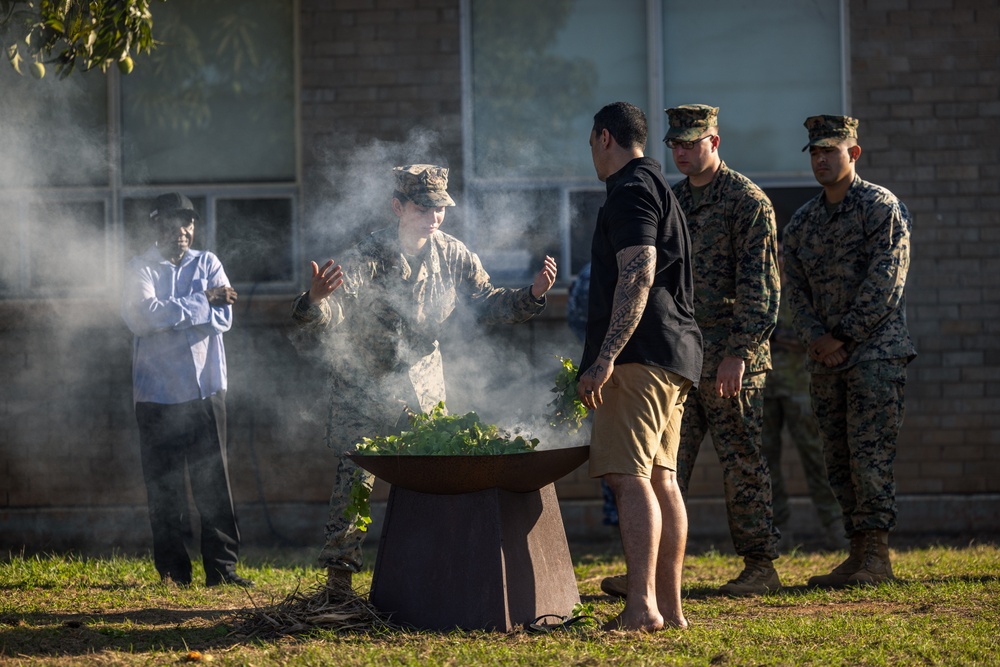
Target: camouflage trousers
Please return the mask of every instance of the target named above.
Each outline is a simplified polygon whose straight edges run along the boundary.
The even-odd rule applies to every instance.
[[[825,459],[831,485],[841,506],[847,535],[870,530],[890,530],[895,526],[897,513],[893,467],[897,446],[897,437],[904,418],[904,392],[906,377],[906,359],[892,359],[861,362],[841,372],[828,374],[814,373],[811,377],[811,394],[813,407],[824,443]]]
[[[326,443],[337,455],[337,464],[329,504],[328,518],[325,527],[325,543],[318,560],[321,566],[357,572],[362,568],[362,544],[367,534],[356,527],[357,516],[347,514],[353,485],[358,480],[372,488],[375,478],[346,456],[362,438],[398,434],[408,426],[410,413],[429,411],[432,406],[446,399],[440,352],[435,352],[417,362],[407,371],[395,372],[379,379],[365,378],[356,379],[351,374],[335,374],[331,376],[331,399],[328,409]]]
[[[337,453],[337,464],[329,504],[329,511],[325,529],[325,544],[318,557],[321,566],[357,572],[362,568],[362,544],[367,534],[356,527],[357,515],[348,515],[352,489],[356,481],[364,483],[370,491],[374,483],[374,477],[347,457],[361,437],[374,437],[400,431],[407,418],[401,404],[397,410],[379,414],[372,414],[379,406],[370,406],[370,410],[358,409],[356,404],[352,410],[348,406],[332,404],[331,410],[337,410],[337,430],[327,438],[327,442]],[[342,447],[341,442],[351,444]]]
[[[686,498],[692,473],[703,439],[710,432],[722,469],[728,523],[735,550],[741,556],[762,556],[773,560],[778,557],[777,546],[779,535],[773,524],[770,473],[766,462],[761,453],[764,372],[744,377],[743,387],[738,397],[722,398],[714,394],[714,378],[703,377],[697,391],[689,392],[685,405],[678,456],[678,479],[682,493]]]
[[[781,467],[782,447],[782,429],[786,427],[799,455],[811,500],[824,527],[834,524],[841,517],[841,509],[829,481],[824,456],[824,450],[815,417],[811,409],[809,395],[770,396],[766,388],[763,409],[762,453],[768,464],[771,475],[773,518],[775,526],[785,526],[790,519],[787,490]]]

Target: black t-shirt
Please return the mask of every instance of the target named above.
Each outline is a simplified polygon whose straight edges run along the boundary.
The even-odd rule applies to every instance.
[[[685,218],[673,193],[661,173],[659,163],[651,158],[635,158],[606,181],[608,195],[604,205],[599,211],[592,244],[592,259],[587,336],[580,368],[582,374],[597,359],[611,320],[615,288],[618,281],[617,253],[630,246],[649,245],[656,247],[656,266],[654,282],[644,311],[636,329],[616,359],[614,364],[637,363],[660,367],[678,374],[697,384],[701,374],[702,360],[702,337],[694,317],[694,294],[690,255],[691,245]]]

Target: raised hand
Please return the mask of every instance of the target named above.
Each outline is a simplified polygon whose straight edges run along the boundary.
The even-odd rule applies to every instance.
[[[315,261],[311,261],[312,272],[311,283],[308,298],[310,304],[315,304],[329,296],[343,284],[343,277],[342,266],[334,264],[334,260],[330,259],[320,268]]]
[[[554,284],[557,276],[557,267],[555,259],[550,256],[546,256],[544,262],[543,267],[536,275],[531,289],[531,293],[534,298],[538,299],[545,295]]]

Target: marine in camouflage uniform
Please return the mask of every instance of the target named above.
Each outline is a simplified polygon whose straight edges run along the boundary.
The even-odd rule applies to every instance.
[[[748,178],[728,168],[718,153],[717,108],[699,104],[667,109],[670,127],[665,139],[679,170],[689,177],[672,186],[686,217],[691,236],[695,295],[695,316],[704,337],[704,366],[698,389],[689,394],[683,419],[678,464],[678,480],[685,495],[702,441],[710,433],[722,467],[729,528],[736,552],[743,557],[746,566],[742,573],[719,589],[729,595],[757,594],[780,587],[780,581],[771,561],[777,558],[778,535],[772,520],[770,473],[761,452],[763,390],[770,363],[769,337],[775,325],[780,300],[774,210],[768,197]]]
[[[779,311],[778,323],[770,339],[772,365],[764,392],[762,451],[771,472],[774,524],[781,530],[783,544],[788,533],[786,528],[791,516],[785,483],[781,468],[782,430],[786,427],[799,455],[809,494],[824,531],[824,546],[832,549],[841,547],[843,530],[840,507],[829,482],[824,458],[823,445],[811,406],[809,388],[809,374],[805,367],[806,349],[795,336],[789,307],[784,302]]]
[[[825,115],[806,119],[813,172],[825,190],[800,208],[794,215],[784,233],[786,292],[799,339],[809,348],[812,404],[820,426],[830,481],[840,503],[851,549],[848,559],[829,574],[810,578],[811,585],[830,586],[877,583],[893,578],[888,549],[888,533],[895,525],[897,512],[893,469],[898,431],[903,420],[906,365],[916,354],[906,323],[904,289],[909,263],[911,220],[906,207],[886,188],[864,181],[856,174],[856,161],[862,150],[857,142],[857,120],[849,117]]]
[[[346,516],[352,486],[358,477],[371,487],[372,478],[345,456],[362,438],[397,433],[408,424],[408,414],[428,410],[446,398],[442,359],[437,338],[442,325],[457,307],[472,308],[482,324],[523,322],[544,310],[546,292],[555,278],[555,264],[550,257],[532,286],[516,290],[493,286],[477,255],[455,238],[434,228],[417,254],[409,254],[403,245],[403,215],[399,226],[377,231],[343,256],[343,287],[311,305],[308,291],[296,297],[291,315],[297,326],[292,338],[299,350],[320,357],[330,364],[326,442],[338,455],[338,466],[331,496],[325,543],[319,561],[332,571],[358,572],[362,563],[361,544],[364,536],[355,527],[356,516]],[[407,206],[426,207],[421,214],[438,209],[442,220],[444,208],[455,204],[446,191],[448,169],[428,165],[395,167],[394,210],[405,212]],[[336,269],[331,261],[321,270],[314,265],[314,286],[318,278],[333,286]],[[537,299],[531,290],[542,292]]]

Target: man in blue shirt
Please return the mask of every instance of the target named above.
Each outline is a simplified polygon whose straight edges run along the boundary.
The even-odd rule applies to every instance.
[[[223,334],[232,327],[232,305],[237,299],[219,259],[211,252],[191,249],[196,223],[200,219],[190,200],[177,192],[158,196],[150,216],[158,240],[145,253],[130,260],[125,275],[122,317],[135,336],[133,350],[133,392],[153,540],[154,563],[162,579],[186,586],[192,582],[191,562],[183,541],[187,511],[185,467],[201,521],[201,546],[207,586],[229,583],[252,587],[253,583],[235,573],[240,541],[228,475],[225,396],[227,381]]]

